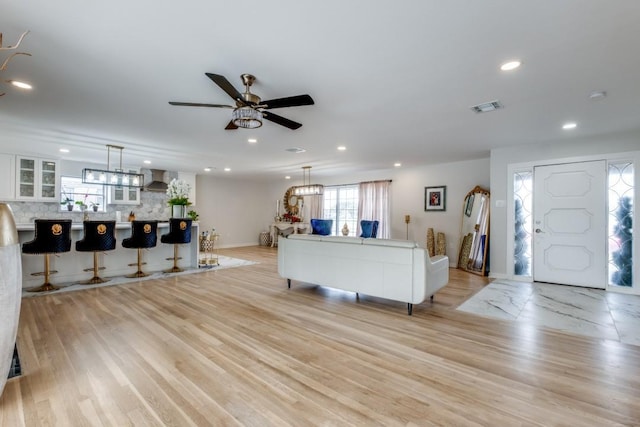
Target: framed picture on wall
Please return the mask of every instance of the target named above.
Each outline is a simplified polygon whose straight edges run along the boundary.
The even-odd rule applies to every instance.
[[[446,186],[438,186],[436,187],[425,187],[425,211],[446,211]]]

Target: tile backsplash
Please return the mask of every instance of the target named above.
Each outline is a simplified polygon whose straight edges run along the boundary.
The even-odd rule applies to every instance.
[[[90,219],[98,220],[103,219],[116,219],[116,211],[122,211],[122,221],[126,221],[130,212],[133,211],[137,219],[149,219],[168,220],[171,215],[171,210],[166,201],[167,197],[165,193],[161,192],[154,192],[142,191],[140,195],[141,205],[126,205],[110,204],[106,205],[107,212],[93,212],[90,208],[88,211]],[[61,210],[61,205],[57,203],[31,202],[12,201],[8,203],[12,210],[17,224],[31,223],[36,219],[71,219],[75,222],[83,222],[83,212],[70,212]]]

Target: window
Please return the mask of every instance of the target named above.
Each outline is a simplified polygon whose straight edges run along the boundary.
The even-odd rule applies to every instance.
[[[514,274],[517,276],[531,276],[532,244],[532,207],[533,185],[533,174],[531,170],[525,171],[515,172],[513,176],[514,194],[514,267]]]
[[[609,212],[608,219],[608,234],[609,242],[608,246],[609,266],[608,273],[610,285],[628,287],[632,286],[633,252],[632,248],[633,238],[633,226],[632,221],[633,215],[634,183],[634,166],[632,162],[609,162],[608,179],[609,194],[608,207]]]
[[[325,187],[324,193],[323,210],[323,219],[334,219],[331,235],[340,235],[342,228],[346,222],[349,231],[349,235],[355,236],[357,231],[358,211],[358,185],[345,185],[343,186],[335,186]]]
[[[63,211],[83,211],[82,203],[88,209],[92,209],[96,211],[104,211],[105,203],[105,190],[103,185],[89,184],[83,184],[81,178],[63,176],[61,179],[61,205],[60,209]]]

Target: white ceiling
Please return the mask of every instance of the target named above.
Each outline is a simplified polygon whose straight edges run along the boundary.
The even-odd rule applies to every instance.
[[[230,166],[232,175],[275,179],[287,175],[301,175],[301,165],[312,165],[314,176],[389,169],[397,161],[405,167],[487,157],[491,148],[589,137],[640,130],[640,4],[637,0],[479,1],[298,1],[112,0],[107,2],[33,0],[4,2],[0,16],[0,30],[4,35],[3,46],[14,45],[23,30],[30,30],[19,49],[33,56],[15,56],[0,78],[29,81],[35,87],[30,93],[0,83],[0,133],[0,150],[106,163],[106,143],[124,145],[124,162],[129,166],[142,166],[143,159],[151,159],[152,167],[201,173],[205,166],[215,167],[213,174],[223,174],[222,169]],[[275,113],[304,124],[295,132],[267,121],[261,129],[225,131],[232,110],[169,106],[168,101],[230,104],[232,100],[203,73],[222,74],[242,92],[240,73],[252,73],[258,78],[251,91],[266,99],[310,93],[316,105],[279,109]],[[500,99],[505,109],[477,115],[468,108],[473,104]],[[513,58],[522,59],[523,67],[511,73],[499,72],[499,64]],[[593,90],[607,90],[607,98],[595,101],[588,98]],[[563,131],[560,126],[568,120],[579,123],[574,131]],[[300,155],[284,151],[297,146],[308,150]],[[258,139],[257,145],[246,142],[251,136]],[[0,52],[1,63],[11,51]],[[342,153],[335,149],[341,144],[348,148]],[[58,153],[63,146],[70,154]]]

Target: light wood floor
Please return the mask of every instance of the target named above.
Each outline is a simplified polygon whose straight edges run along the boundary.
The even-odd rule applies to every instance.
[[[347,293],[296,282],[290,290],[276,272],[276,248],[253,247],[220,251],[225,255],[258,261],[258,265],[158,280],[24,299],[18,341],[24,376],[9,381],[0,402],[0,426],[168,425],[173,426],[246,425],[256,426],[363,425],[603,426],[640,424],[640,347],[532,328],[522,323],[493,320],[455,311],[455,307],[482,287],[487,280],[452,269],[450,282],[433,301],[414,306],[414,316],[407,316],[405,304]]]

